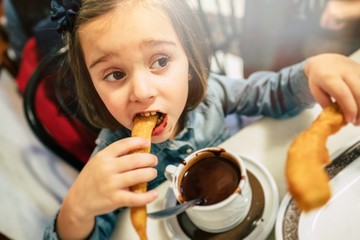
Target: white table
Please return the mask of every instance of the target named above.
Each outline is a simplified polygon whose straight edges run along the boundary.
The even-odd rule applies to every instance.
[[[298,134],[309,126],[321,111],[321,107],[316,104],[313,108],[306,110],[297,116],[289,119],[281,120],[277,120],[269,118],[263,118],[255,122],[241,130],[229,139],[220,145],[220,146],[253,160],[261,163],[269,170],[276,182],[279,192],[280,200],[283,198],[287,191],[284,171],[284,167],[287,151],[291,143]],[[360,127],[355,127],[351,125],[347,125],[334,135],[328,137],[327,147],[330,154],[332,154],[355,140],[360,138]],[[130,218],[128,209],[119,216],[118,224],[113,235],[113,239],[138,239],[136,234],[129,220]],[[150,240],[165,240],[169,239],[164,228],[163,223],[159,220],[148,219],[148,235]],[[163,195],[164,197],[170,183],[166,182],[157,188],[160,196],[158,200],[148,206],[148,212],[163,208],[164,202]],[[360,50],[351,55],[352,58],[360,62]],[[274,235],[272,232],[268,239],[275,239]]]

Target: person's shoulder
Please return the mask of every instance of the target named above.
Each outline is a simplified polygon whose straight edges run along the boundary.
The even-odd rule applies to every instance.
[[[227,81],[225,80],[229,79],[229,77],[225,75],[212,72],[210,74],[209,73],[208,82],[221,81]]]

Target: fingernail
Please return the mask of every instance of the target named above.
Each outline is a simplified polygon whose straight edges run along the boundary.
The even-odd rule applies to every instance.
[[[158,192],[154,191],[152,191],[153,196],[156,198],[159,196]]]
[[[355,118],[347,118],[347,123],[355,124],[354,123],[356,122]]]

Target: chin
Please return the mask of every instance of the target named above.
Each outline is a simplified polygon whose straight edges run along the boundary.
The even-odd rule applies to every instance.
[[[155,143],[155,144],[164,142],[169,139],[169,135],[167,138],[164,134],[159,134],[161,135],[153,136],[152,135],[151,142],[154,143]]]
[[[174,128],[170,126],[173,126],[169,124],[165,127],[165,129],[159,134],[154,136],[153,135],[151,139],[152,143],[158,143],[165,142],[166,140],[175,138],[174,133]]]
[[[152,143],[159,143],[164,142],[169,139],[173,138],[173,131],[169,130],[169,128],[166,128],[162,133],[158,135],[152,136]],[[171,127],[170,129],[172,129]]]

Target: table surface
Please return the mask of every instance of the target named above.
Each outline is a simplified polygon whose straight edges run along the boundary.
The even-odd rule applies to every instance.
[[[263,165],[267,168],[273,177],[278,187],[280,202],[287,192],[284,169],[287,151],[294,138],[302,131],[306,129],[320,113],[321,108],[318,104],[313,107],[292,118],[279,120],[265,117],[257,121],[242,129],[226,141],[221,144],[220,146],[246,157]],[[334,154],[360,137],[360,127],[355,127],[352,125],[348,125],[342,128],[339,132],[329,137],[327,143],[327,147],[330,154]],[[130,218],[128,209],[119,216],[118,224],[113,235],[113,239],[138,239],[129,220]],[[170,239],[165,230],[162,220],[158,220],[148,219],[148,235],[150,240],[163,240]],[[149,212],[164,208],[164,197],[170,183],[166,182],[157,188],[160,197],[147,207]],[[349,57],[360,62],[360,49]],[[268,239],[275,239],[274,232],[269,235]]]

